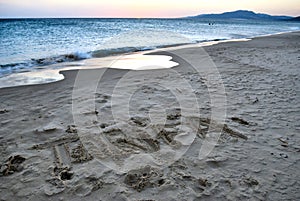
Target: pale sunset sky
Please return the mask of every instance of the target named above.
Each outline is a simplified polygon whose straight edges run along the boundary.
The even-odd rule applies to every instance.
[[[122,18],[127,17],[139,18],[152,17],[170,18],[177,17],[189,16],[207,13],[219,13],[237,10],[251,10],[255,12],[276,15],[283,15],[300,16],[300,0],[0,0],[0,18],[13,17],[118,17]]]

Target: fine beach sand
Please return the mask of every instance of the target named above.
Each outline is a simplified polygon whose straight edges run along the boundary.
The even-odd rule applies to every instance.
[[[0,89],[0,152],[1,156],[0,189],[0,200],[236,200],[300,200],[300,194],[300,51],[300,31],[256,38],[250,41],[221,43],[204,48],[216,65],[225,89],[226,101],[226,118],[224,126],[216,119],[212,119],[211,94],[220,92],[216,88],[207,89],[207,78],[189,67],[188,62],[198,63],[200,47],[178,48],[169,52],[156,52],[151,54],[169,55],[180,65],[170,69],[143,71],[132,71],[113,69],[98,69],[81,71],[82,82],[78,84],[77,71],[64,71],[65,79],[54,83]],[[142,154],[154,154],[168,149],[181,150],[182,155],[172,162],[172,155],[162,155],[161,160],[168,163],[164,167],[148,164],[141,157],[139,162],[130,162],[125,171],[105,166],[113,161],[118,167],[123,165],[130,156]],[[224,128],[214,148],[208,156],[199,160],[199,149],[207,137],[207,131],[210,125],[216,130]],[[196,96],[200,109],[200,117],[182,113],[182,106],[171,91],[157,83],[166,83],[182,95],[184,104],[191,103]],[[113,117],[112,109],[117,112],[127,107],[126,101],[114,99],[117,89],[130,97],[129,110],[130,118],[123,121]],[[179,72],[180,78],[188,82],[192,88],[192,95],[180,90],[181,84],[173,71]],[[96,77],[104,72],[99,86],[94,92],[90,77]],[[190,147],[191,140],[184,137],[187,132],[195,137]],[[126,81],[116,89],[116,84],[125,77]],[[193,134],[194,122],[201,125]],[[135,91],[131,91],[134,82],[138,86]],[[178,55],[189,58],[189,61],[184,61]],[[103,144],[102,135],[108,142]],[[152,135],[145,135],[150,129]],[[180,148],[187,149],[185,153]]]

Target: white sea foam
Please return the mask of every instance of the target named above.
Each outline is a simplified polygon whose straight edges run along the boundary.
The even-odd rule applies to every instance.
[[[78,52],[73,53],[75,57],[77,57],[79,59],[88,59],[92,57],[92,55],[90,53],[77,51]]]

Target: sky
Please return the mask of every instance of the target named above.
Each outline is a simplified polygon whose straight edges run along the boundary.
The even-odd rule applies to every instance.
[[[219,13],[237,10],[251,10],[255,12],[276,15],[283,15],[300,16],[300,0],[0,0],[0,17],[4,18],[9,17],[117,17],[124,18],[128,17],[137,18],[155,17],[168,18],[190,16],[207,13]]]

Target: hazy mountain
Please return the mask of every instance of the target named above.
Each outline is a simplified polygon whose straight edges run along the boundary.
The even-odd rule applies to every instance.
[[[266,14],[258,13],[256,13],[252,11],[242,10],[237,10],[239,11],[227,12],[219,14],[204,14],[195,16],[191,16],[187,18],[204,19],[244,19],[263,20],[289,20],[293,18],[294,17],[286,16],[274,16]]]

